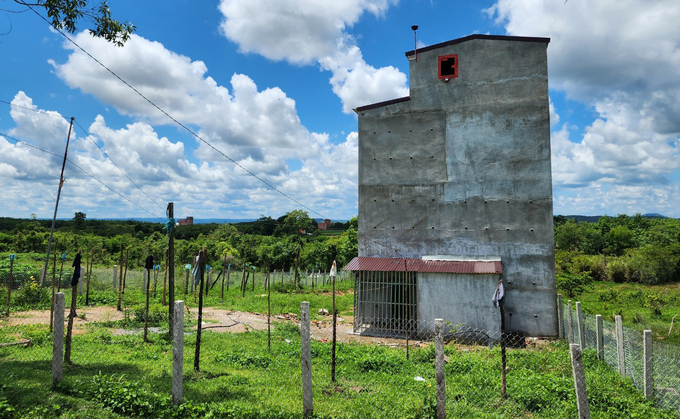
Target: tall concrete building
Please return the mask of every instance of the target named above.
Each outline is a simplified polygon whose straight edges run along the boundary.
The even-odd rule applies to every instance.
[[[547,57],[548,38],[473,35],[405,53],[410,63],[410,96],[358,108],[359,124],[359,256],[346,269],[356,271],[355,328],[361,330],[420,331],[413,320],[427,321],[435,317],[486,329],[498,327],[501,318],[490,300],[501,277],[507,295],[504,304],[506,330],[533,336],[555,336],[557,332]]]

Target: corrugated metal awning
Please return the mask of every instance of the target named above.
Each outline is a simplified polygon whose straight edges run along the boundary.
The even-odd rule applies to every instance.
[[[346,265],[344,270],[349,271],[364,271],[403,272],[407,271],[412,272],[435,273],[456,273],[463,274],[467,273],[478,274],[502,274],[502,266],[500,260],[433,260],[390,258],[356,257]]]

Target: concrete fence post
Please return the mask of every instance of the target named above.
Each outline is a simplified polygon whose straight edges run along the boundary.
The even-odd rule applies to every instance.
[[[622,317],[619,315],[615,316],[616,331],[617,353],[618,366],[618,370],[621,375],[625,377],[626,375],[625,363],[624,342],[624,338],[622,322]]]
[[[644,344],[643,356],[644,366],[643,368],[644,372],[644,394],[646,399],[652,399],[654,395],[653,368],[652,336],[652,330],[644,330],[643,334]]]
[[[579,343],[582,351],[586,349],[586,342],[585,329],[584,318],[580,302],[576,302],[577,323],[578,327],[579,339]]]
[[[172,396],[173,402],[176,406],[182,402],[183,392],[183,356],[184,328],[183,321],[184,317],[183,313],[184,309],[184,301],[179,300],[174,303],[173,330],[173,360],[172,383]]]
[[[577,402],[578,412],[578,419],[590,419],[590,415],[588,399],[585,380],[585,376],[581,349],[578,344],[570,344],[570,354]]]
[[[574,327],[573,322],[573,316],[572,301],[568,299],[568,313],[567,334],[567,340],[569,344],[574,343],[574,335],[573,331]]]
[[[301,354],[302,376],[303,398],[303,414],[305,418],[313,415],[312,383],[311,362],[310,329],[309,302],[301,302]]]
[[[444,323],[443,319],[435,319],[435,358],[436,380],[437,415],[437,419],[445,419],[446,417],[445,372],[444,351],[443,329]]]
[[[598,314],[596,317],[596,339],[597,353],[598,359],[603,360],[604,358],[603,334],[602,316]]]
[[[113,268],[113,278],[112,283],[113,287],[113,291],[116,291],[117,289],[118,278],[117,271],[117,265],[114,265]]]
[[[55,298],[53,338],[53,349],[52,372],[52,384],[55,385],[61,381],[63,374],[63,366],[64,326],[65,296],[63,292],[55,293]]]
[[[563,340],[565,336],[564,335],[564,311],[562,301],[562,295],[558,293],[557,298],[557,308],[558,330],[558,338],[559,340]]]

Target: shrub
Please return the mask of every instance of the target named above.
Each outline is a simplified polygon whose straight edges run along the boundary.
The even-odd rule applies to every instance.
[[[591,286],[592,278],[588,273],[574,274],[564,273],[556,276],[557,285],[557,289],[565,293],[568,298],[574,298]]]
[[[51,304],[51,298],[47,288],[42,288],[35,277],[31,276],[28,283],[17,291],[16,298],[14,302],[17,306],[28,308],[49,308]]]
[[[167,325],[169,317],[168,309],[164,307],[160,304],[150,304],[149,309],[149,317],[148,322],[149,326],[156,326]],[[133,306],[133,313],[135,317],[135,321],[143,324],[145,321],[145,305],[140,305]]]

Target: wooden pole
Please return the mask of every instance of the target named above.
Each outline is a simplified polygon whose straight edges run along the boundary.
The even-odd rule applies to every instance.
[[[165,306],[167,305],[166,295],[167,293],[167,287],[168,265],[168,249],[166,249],[165,256],[164,276],[163,281],[163,290],[162,305]],[[171,314],[170,315],[170,319],[172,319],[172,314]],[[173,310],[170,310],[170,314],[172,311]]]
[[[268,336],[268,350],[271,350],[271,303],[270,305],[271,299],[271,288],[269,285],[269,280],[270,274],[268,269],[267,272],[267,280],[268,288],[267,286],[268,292],[267,300],[268,310],[267,320]]]
[[[94,258],[94,256],[92,252],[88,252],[88,257],[86,263],[86,306],[89,306],[89,300],[90,284],[91,268],[91,264]]]
[[[67,331],[65,343],[64,358],[64,362],[68,364],[72,364],[71,359],[72,333],[73,325],[76,314],[77,295],[78,289],[77,283],[72,285],[72,295],[70,311],[69,313]]]
[[[74,117],[71,117],[65,150],[65,152],[62,164],[59,184],[57,197],[55,207],[48,244],[47,252],[44,269],[45,275],[41,279],[41,286],[45,286],[44,281],[48,267],[50,254],[53,238],[53,233],[54,233],[58,207],[61,191],[65,180],[64,175],[65,164],[67,160],[67,156],[71,133],[74,120]]]
[[[227,275],[227,271],[226,254],[224,254],[223,257],[223,265],[222,274],[221,293],[221,298],[223,301],[224,297],[224,288],[225,276]]]
[[[332,340],[331,363],[331,382],[335,383],[336,379],[335,375],[336,371],[336,354],[337,324],[337,314],[335,296],[335,276],[332,276]]]
[[[121,244],[120,249],[119,273],[118,294],[117,309],[118,311],[122,311],[121,304],[122,294],[121,296],[123,285],[123,256],[124,246],[125,245]]]
[[[13,278],[13,267],[14,263],[15,255],[10,255],[10,272],[7,284],[7,299],[6,316],[9,316],[11,299],[12,282]]]
[[[54,308],[55,300],[56,278],[56,250],[53,255],[53,264],[52,287],[52,293],[50,313],[50,333],[54,332],[53,331],[53,324]]]
[[[61,285],[63,272],[63,267],[65,259],[65,254],[63,254],[61,259],[60,268],[59,280],[57,284],[57,292],[60,292]]]
[[[203,298],[203,290],[205,270],[205,250],[201,250],[199,254],[199,268],[200,272],[199,297],[198,320],[196,342],[195,354],[194,361],[194,369],[196,372],[200,371],[200,352],[201,338],[202,320]]]
[[[176,310],[175,299],[175,260],[174,237],[174,230],[175,226],[174,215],[174,202],[169,202],[167,208],[168,223],[173,224],[168,226],[168,254],[167,263],[169,295],[168,294],[169,302],[169,329],[172,336],[174,330]]]
[[[145,270],[147,273],[147,277],[145,293],[146,293],[145,310],[145,317],[143,337],[143,342],[149,342],[148,337],[148,329],[149,307],[150,287],[151,277],[150,279],[151,270],[147,268]]]
[[[124,295],[126,288],[126,281],[128,268],[129,256],[129,249],[126,249],[125,262],[125,263],[122,286],[122,291],[123,295]]]

